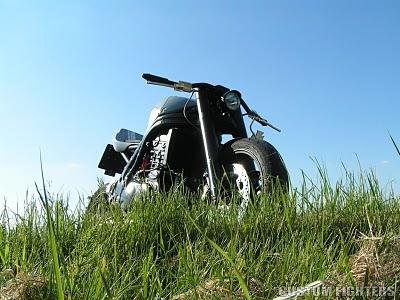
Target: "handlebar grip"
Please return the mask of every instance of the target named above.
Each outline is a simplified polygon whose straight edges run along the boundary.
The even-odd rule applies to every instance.
[[[172,86],[177,83],[169,80],[169,79],[154,75],[148,73],[144,73],[142,76],[142,78],[149,82],[161,84],[168,85],[172,85]]]

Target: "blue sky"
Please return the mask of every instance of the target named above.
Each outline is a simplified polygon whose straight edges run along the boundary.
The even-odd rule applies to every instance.
[[[96,179],[103,174],[96,166],[105,146],[119,128],[124,127],[140,132],[145,129],[149,111],[161,99],[171,94],[170,90],[146,85],[140,75],[146,71],[176,80],[199,81],[222,84],[241,91],[248,103],[271,122],[282,129],[281,134],[265,129],[267,139],[278,148],[285,160],[294,182],[298,182],[302,169],[313,178],[317,171],[309,156],[315,157],[324,163],[333,179],[340,177],[343,163],[351,170],[358,170],[358,159],[364,169],[374,169],[384,185],[392,181],[398,191],[400,160],[389,140],[387,129],[400,142],[400,54],[400,1],[202,1],[200,5],[192,1],[23,1],[0,0],[0,198],[6,197],[8,206],[15,207],[17,202],[23,200],[27,188],[33,193],[33,182],[40,180],[39,151],[43,156],[45,174],[54,193],[89,194],[96,186]]]

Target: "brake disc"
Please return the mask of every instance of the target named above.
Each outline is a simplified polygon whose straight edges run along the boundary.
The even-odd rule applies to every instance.
[[[247,207],[248,203],[250,199],[251,188],[250,179],[245,168],[240,164],[234,163],[233,165],[232,163],[233,170],[232,168],[233,175],[235,179],[235,183],[239,193],[242,199],[239,212],[239,219],[241,219]]]

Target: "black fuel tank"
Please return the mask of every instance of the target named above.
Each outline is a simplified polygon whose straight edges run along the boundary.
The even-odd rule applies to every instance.
[[[171,96],[157,104],[153,109],[150,114],[149,121],[149,126],[151,126],[157,118],[158,116],[166,114],[177,113],[183,112],[183,111],[186,105],[186,111],[193,111],[193,110],[196,106],[196,101],[192,100],[188,100],[190,99],[183,97]]]
[[[160,109],[160,114],[175,113],[182,112],[186,104],[186,109],[188,109],[194,106],[196,106],[196,102],[193,100],[189,100],[188,98],[182,97],[172,96],[170,97],[169,97],[165,100],[160,102],[160,103],[155,107]]]

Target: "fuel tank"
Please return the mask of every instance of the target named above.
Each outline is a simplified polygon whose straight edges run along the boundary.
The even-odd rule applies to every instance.
[[[196,101],[183,97],[171,96],[166,99],[158,103],[152,110],[150,114],[147,129],[148,129],[153,125],[155,121],[159,116],[166,115],[166,118],[168,114],[181,113],[183,114],[185,108],[186,112],[191,111],[193,112],[194,109],[197,109],[196,105]]]

